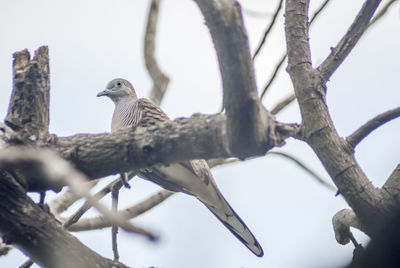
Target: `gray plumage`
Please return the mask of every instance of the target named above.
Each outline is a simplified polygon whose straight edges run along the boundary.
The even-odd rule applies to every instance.
[[[256,255],[260,257],[264,255],[261,247],[246,225],[234,211],[219,191],[208,166],[206,160],[190,160],[171,164],[167,166],[157,166],[143,170],[139,175],[143,178],[154,182],[171,191],[182,192],[195,196],[199,200],[249,249]],[[112,133],[126,126],[135,125],[139,125],[145,127],[153,125],[169,120],[168,116],[155,104],[150,100],[141,98],[137,98],[134,88],[127,80],[118,78],[108,83],[107,88],[96,96],[107,96],[115,103],[115,108],[111,125]]]

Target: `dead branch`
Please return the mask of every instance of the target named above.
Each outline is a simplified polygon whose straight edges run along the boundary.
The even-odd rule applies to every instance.
[[[375,11],[380,4],[381,0],[367,0],[361,9],[350,27],[347,32],[335,47],[331,49],[331,53],[321,64],[318,68],[319,71],[325,83],[331,76],[338,67],[346,58],[357,43],[367,28],[370,21]]]
[[[302,116],[302,134],[305,140],[313,149],[343,196],[365,226],[368,234],[373,236],[377,232],[381,217],[385,212],[377,205],[382,198],[381,192],[375,189],[356,162],[352,151],[344,140],[339,136],[334,127],[325,102],[325,84],[326,80],[321,77],[318,71],[312,68],[311,63],[307,21],[308,11],[308,0],[287,0],[285,29],[287,42],[288,60],[288,72],[292,79]]]
[[[145,61],[146,67],[153,81],[153,86],[149,98],[159,105],[161,102],[168,86],[169,82],[169,77],[163,73],[158,65],[157,61],[155,57],[155,48],[156,32],[160,2],[159,0],[152,0],[149,11],[148,16],[145,36],[144,41],[144,51]]]
[[[379,115],[368,121],[368,122],[364,124],[348,137],[347,136],[346,140],[352,148],[354,148],[366,137],[376,129],[386,123],[400,116],[400,107],[393,109]]]
[[[264,45],[266,40],[272,29],[275,24],[278,14],[279,14],[282,7],[283,0],[279,0],[277,7],[270,22],[264,34],[262,39],[257,47],[257,48],[255,51],[252,59],[254,60],[257,56]]]
[[[268,134],[274,129],[274,125],[272,117],[262,106],[258,96],[254,76],[253,63],[250,56],[247,34],[245,30],[240,6],[238,2],[233,0],[222,1],[220,0],[215,1],[197,0],[196,2],[200,9],[205,19],[213,40],[217,53],[223,84],[223,100],[227,115],[226,128],[227,144],[230,152],[234,155],[242,159],[254,155],[254,152],[259,155],[264,155],[270,146],[271,139]]]
[[[133,206],[120,211],[119,212],[120,216],[127,219],[131,219],[138,216],[156,206],[175,193],[167,190],[160,190],[160,191],[139,203]],[[110,227],[111,223],[104,217],[100,216],[98,217],[81,219],[81,220],[74,224],[68,229],[71,231],[84,231]]]

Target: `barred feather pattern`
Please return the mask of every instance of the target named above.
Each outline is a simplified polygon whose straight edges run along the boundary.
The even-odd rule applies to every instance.
[[[194,196],[204,204],[241,242],[257,256],[263,256],[263,251],[256,239],[245,224],[231,207],[225,199],[215,183],[207,163],[204,159],[200,159],[170,164],[167,166],[157,166],[142,170],[139,175],[143,178],[154,182],[171,191],[183,192]],[[166,114],[155,104],[151,100],[145,99],[136,99],[136,93],[125,99],[119,100],[116,104],[112,122],[112,132],[129,125],[138,125],[144,127],[155,125],[170,120]],[[132,86],[132,91],[135,92]]]

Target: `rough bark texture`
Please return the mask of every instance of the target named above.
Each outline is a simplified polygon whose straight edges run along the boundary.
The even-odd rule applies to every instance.
[[[102,257],[88,248],[64,229],[60,225],[55,219],[37,205],[26,195],[25,187],[29,188],[34,184],[40,190],[53,187],[46,184],[42,184],[39,177],[35,177],[35,168],[31,167],[27,175],[17,170],[6,171],[0,169],[0,232],[3,236],[4,242],[11,244],[18,248],[40,265],[46,267],[127,267],[121,264],[115,264],[110,260]],[[32,61],[27,50],[22,51],[14,54],[14,85],[8,113],[5,123],[10,127],[3,126],[0,129],[0,150],[8,145],[21,144],[29,144],[33,146],[40,144],[47,135],[49,122],[49,60],[47,47],[41,47],[36,52],[35,56]]]
[[[250,55],[247,36],[244,25],[240,6],[238,2],[233,0],[219,1],[213,1],[197,0],[196,2],[200,8],[204,16],[212,37],[218,57],[219,65],[222,78],[224,93],[223,101],[227,116],[227,135],[230,152],[241,159],[255,155],[264,155],[274,144],[269,133],[273,131],[274,125],[272,117],[263,107],[258,97],[256,86],[252,61]]]
[[[377,234],[383,217],[391,207],[392,203],[382,203],[384,196],[382,192],[375,189],[354,159],[354,153],[352,148],[344,139],[340,137],[335,129],[327,108],[325,98],[326,87],[324,78],[317,69],[312,69],[309,43],[307,18],[308,14],[308,0],[287,0],[286,5],[286,22],[285,26],[288,55],[288,70],[294,86],[297,99],[299,103],[302,117],[302,134],[304,139],[312,148],[322,163],[343,196],[365,226],[367,233],[373,236]]]
[[[39,264],[44,267],[110,267],[126,267],[119,264],[115,264],[110,260],[104,258],[89,249],[61,227],[59,223],[36,204],[27,196],[24,190],[10,175],[3,171],[0,171],[0,178],[2,182],[0,186],[0,226],[0,231],[3,235],[4,241],[12,244],[17,247]]]
[[[180,119],[174,122],[167,122],[160,125],[148,128],[136,127],[128,127],[112,134],[101,134],[95,135],[84,134],[68,137],[51,139],[48,144],[64,158],[73,162],[76,167],[92,178],[97,178],[117,173],[151,166],[155,164],[162,163],[166,164],[180,160],[216,157],[225,157],[229,156],[226,148],[224,145],[224,132],[225,116],[219,115],[214,117],[200,116],[196,116],[190,119]]]
[[[29,51],[25,50],[14,54],[13,70],[14,80],[14,87],[12,94],[8,112],[5,122],[11,127],[16,130],[25,137],[33,141],[38,140],[48,133],[49,121],[49,87],[50,83],[49,78],[49,72],[48,47],[42,47],[37,50],[33,59],[31,60]]]

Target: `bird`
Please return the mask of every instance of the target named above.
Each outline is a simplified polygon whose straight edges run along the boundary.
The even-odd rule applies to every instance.
[[[208,165],[206,161],[202,159],[183,161],[165,166],[159,165],[141,170],[138,174],[142,178],[151,181],[170,191],[185,193],[195,197],[209,209],[222,223],[228,230],[232,233],[251,251],[258,257],[262,257],[264,253],[262,248],[254,236],[246,225],[231,207],[218,188]],[[154,103],[150,100],[145,98],[138,98],[134,88],[130,82],[121,78],[117,78],[112,80],[107,84],[105,89],[97,94],[97,97],[106,96],[112,100],[115,106],[111,124],[111,132],[114,133],[123,128],[129,126],[139,126],[146,127],[155,125],[170,120],[168,116]]]

